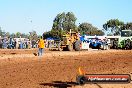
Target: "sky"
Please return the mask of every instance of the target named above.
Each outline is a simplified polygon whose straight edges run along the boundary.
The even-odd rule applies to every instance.
[[[98,29],[102,29],[102,25],[107,21],[111,19],[118,19],[125,22],[132,22],[132,0],[0,0],[0,26],[3,31],[13,33],[20,32],[25,33],[29,33],[29,32],[34,30],[40,35],[44,34],[42,33],[51,30],[54,18],[55,18],[58,13],[66,12],[73,12],[76,18],[77,18],[76,25],[79,25],[79,23],[87,22],[92,24],[94,26],[100,28]]]

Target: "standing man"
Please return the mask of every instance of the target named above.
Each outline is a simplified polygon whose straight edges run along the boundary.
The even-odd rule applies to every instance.
[[[108,47],[108,38],[106,36],[105,38],[106,50],[110,49]]]
[[[14,39],[14,47],[16,50],[16,46],[17,44],[16,39]]]
[[[42,35],[38,42],[38,48],[39,48],[38,52],[38,56],[42,56],[43,52],[45,46],[44,41],[42,38]]]
[[[103,46],[104,48],[102,49],[107,50],[108,50],[108,41],[107,37],[104,38]]]

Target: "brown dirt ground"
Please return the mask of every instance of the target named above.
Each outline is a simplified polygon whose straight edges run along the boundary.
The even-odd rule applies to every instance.
[[[132,77],[132,50],[103,50],[105,51],[97,50],[86,51],[74,52],[76,51],[71,52],[65,51],[61,52],[57,51],[50,51],[46,50],[44,55],[42,57],[34,56],[37,51],[36,49],[32,49],[30,50],[0,50],[0,88],[55,88],[53,87],[61,88],[65,88],[69,87],[76,88],[132,88],[132,83],[126,84],[86,84],[82,86],[76,85],[76,77],[78,73],[78,68],[81,67],[84,69],[87,74],[130,74]]]

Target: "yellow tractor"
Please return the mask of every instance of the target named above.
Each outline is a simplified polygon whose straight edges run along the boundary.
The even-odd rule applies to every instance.
[[[70,32],[72,31],[69,32],[66,34],[61,37],[63,37],[63,41],[60,42],[58,46],[59,51],[65,50],[72,51],[72,50],[79,51],[81,50],[81,42],[79,37],[79,33],[75,32]]]

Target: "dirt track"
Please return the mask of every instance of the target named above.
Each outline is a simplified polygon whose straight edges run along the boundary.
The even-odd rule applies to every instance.
[[[70,52],[66,51],[64,52],[54,51],[46,51],[46,52],[43,57],[39,57],[34,55],[37,51],[38,50],[13,50],[15,51],[7,50],[0,50],[0,88],[52,88],[56,87],[59,88],[65,88],[69,87],[82,88],[132,88],[132,83],[126,84],[87,84],[83,86],[77,86],[75,82],[76,76],[78,73],[78,68],[81,66],[85,70],[87,74],[114,74],[130,74],[132,77],[132,50],[127,51],[125,50],[118,50],[98,51],[97,50],[93,51]]]

